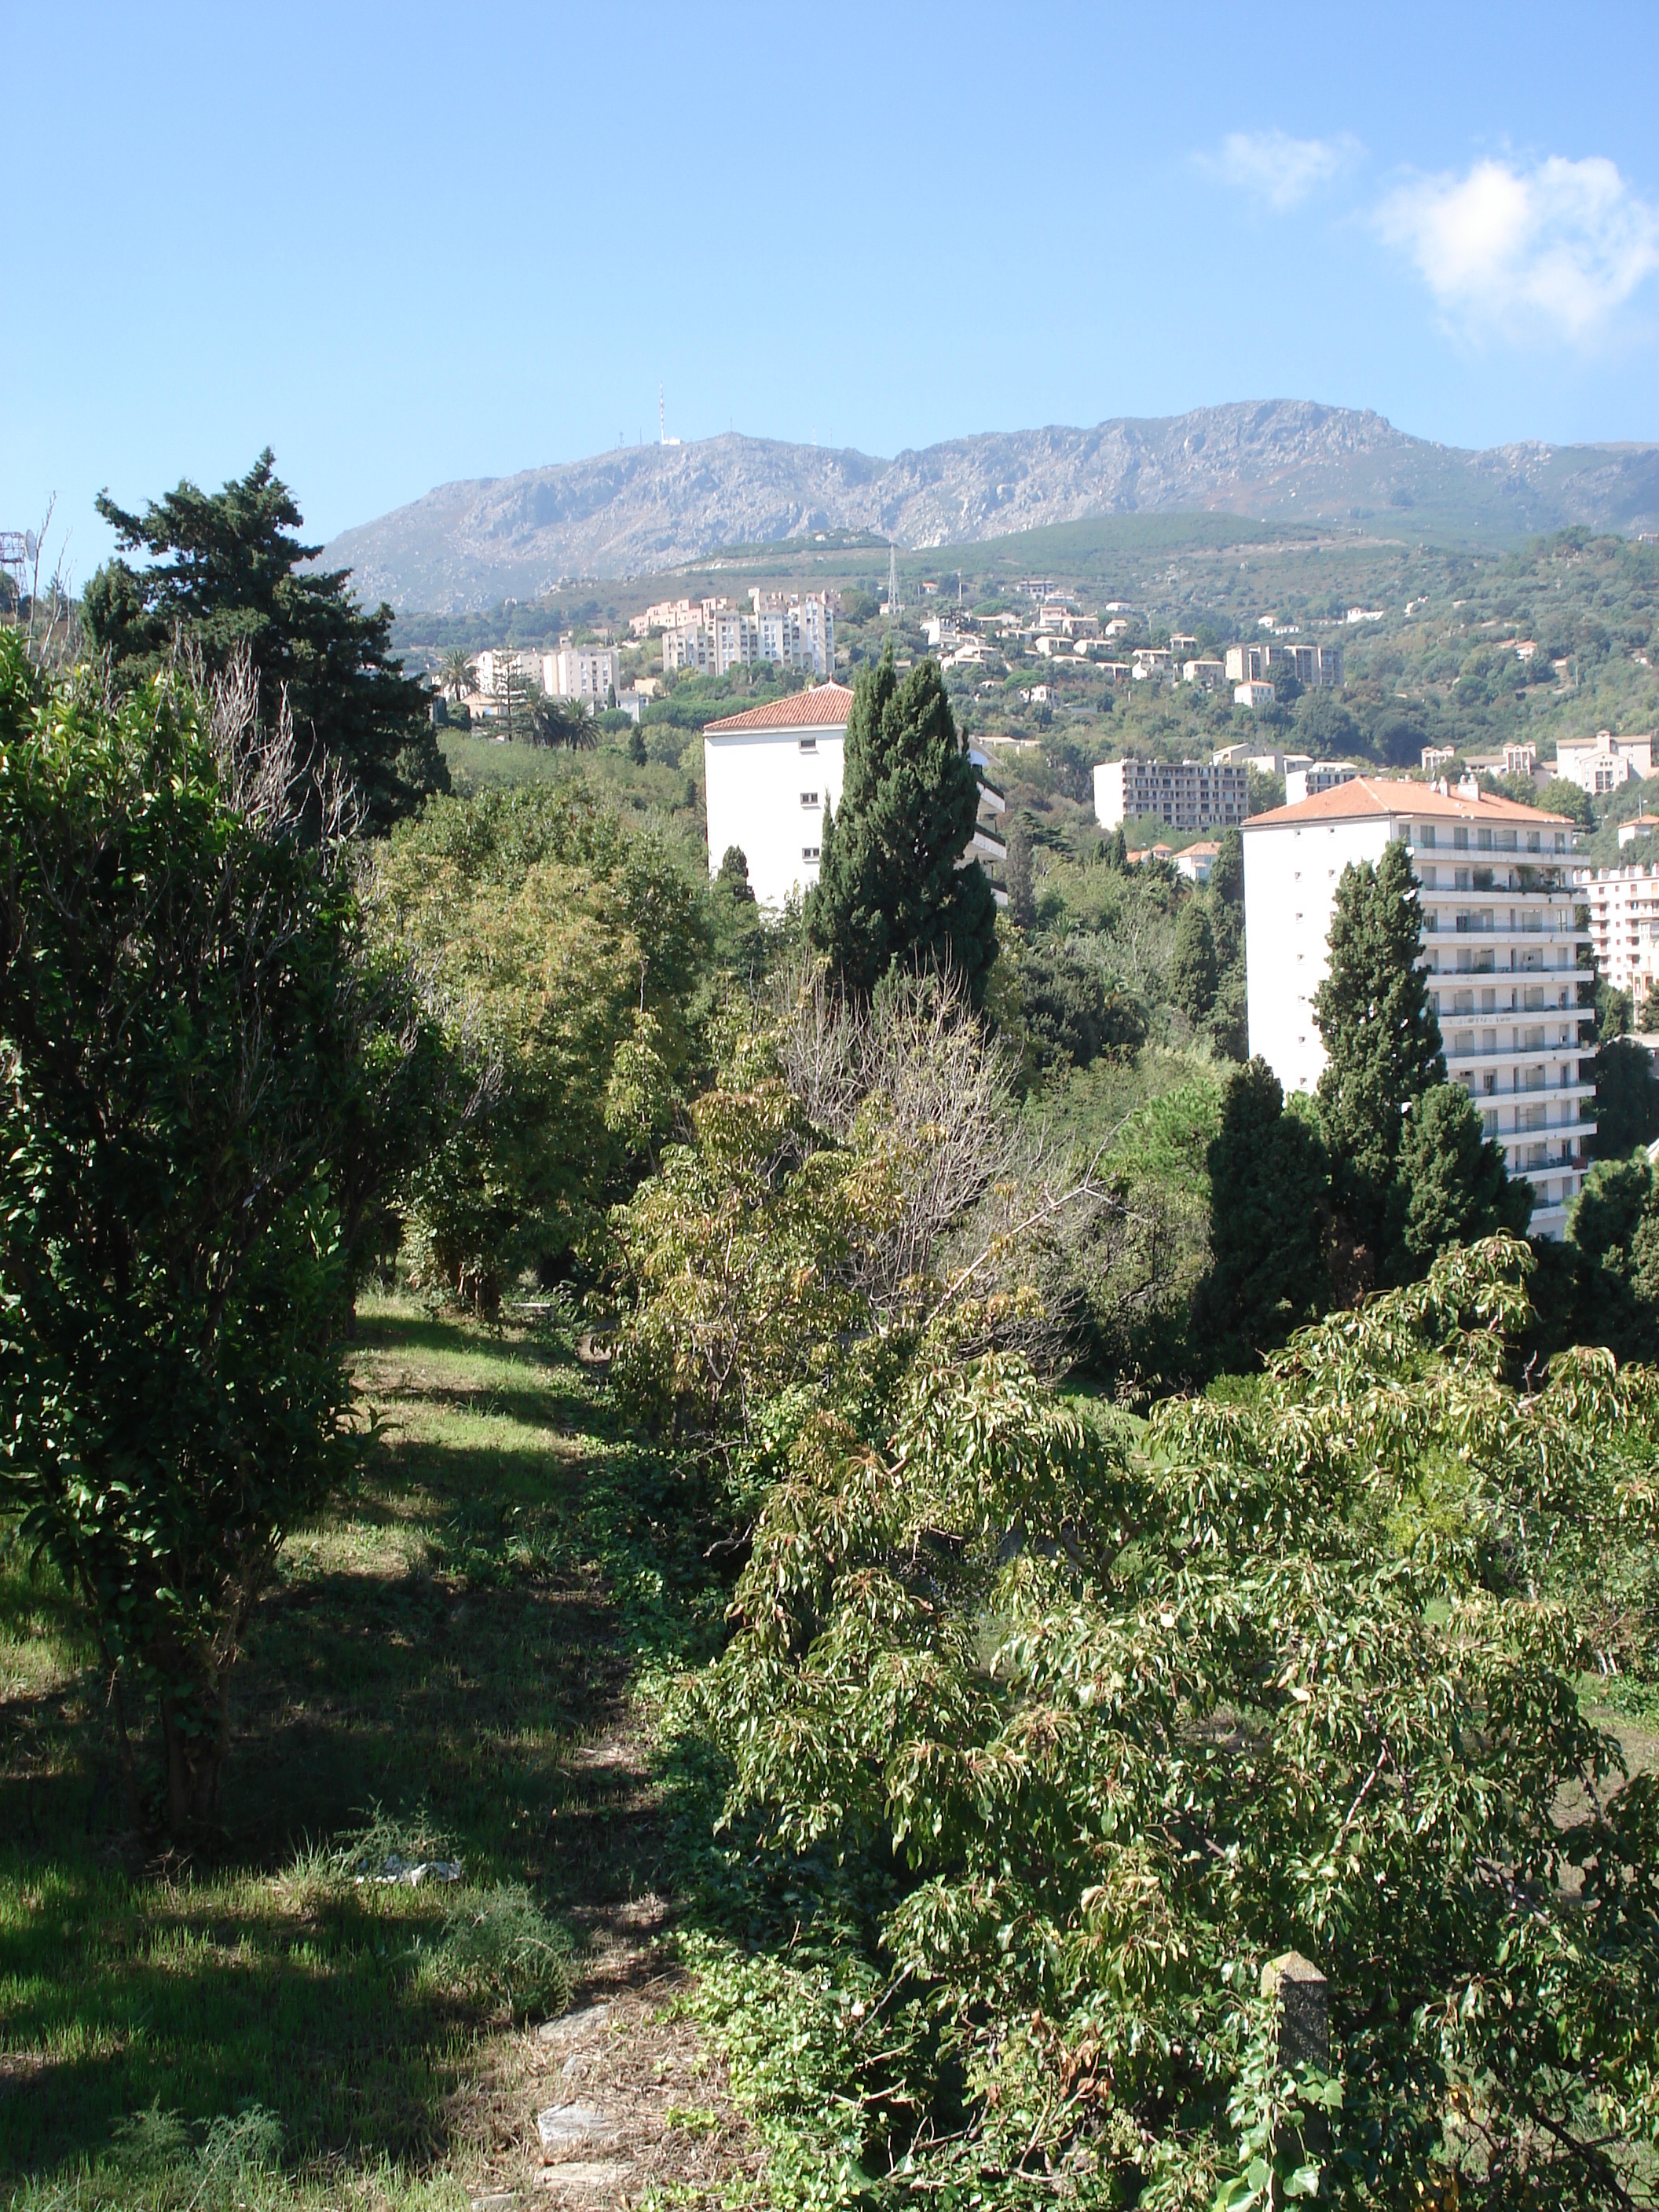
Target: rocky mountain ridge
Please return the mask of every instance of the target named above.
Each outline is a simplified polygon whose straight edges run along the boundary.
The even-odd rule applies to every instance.
[[[732,545],[770,543],[830,531],[870,531],[912,550],[1000,537],[1036,526],[1115,514],[1206,512],[1494,543],[1578,522],[1613,530],[1659,527],[1659,445],[1554,447],[1530,441],[1474,453],[1403,434],[1377,413],[1284,400],[1203,408],[1182,416],[963,436],[891,458],[732,434],[679,445],[639,446],[500,478],[454,483],[334,539],[322,555],[326,566],[352,569],[361,597],[408,610],[453,613],[553,592],[579,577],[627,577],[668,569]]]

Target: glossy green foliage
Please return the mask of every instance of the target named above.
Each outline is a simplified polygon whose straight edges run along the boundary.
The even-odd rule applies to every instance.
[[[0,1480],[24,1511],[23,1529],[86,1603],[125,1735],[154,1699],[167,1750],[166,1819],[178,1831],[213,1815],[237,1648],[283,1531],[325,1498],[350,1464],[340,1343],[347,1299],[332,1178],[348,1125],[366,1113],[353,896],[295,817],[264,819],[234,806],[196,699],[166,678],[107,702],[93,683],[42,688],[10,639],[0,638],[0,1395],[5,1437]]]
[[[1304,1333],[1243,1401],[1166,1401],[1139,1437],[1083,1419],[1006,1357],[916,1369],[878,1449],[827,1413],[804,1427],[759,1519],[733,1607],[737,1634],[703,1684],[702,1709],[731,1766],[728,1820],[762,1854],[896,1869],[888,1907],[824,1987],[832,2014],[796,2045],[834,2079],[838,2151],[877,2196],[958,2187],[1000,2200],[1163,2207],[1317,2200],[1359,2207],[1460,2200],[1490,2207],[1642,2203],[1659,2133],[1659,1794],[1647,1778],[1621,1784],[1618,1747],[1582,1717],[1574,1680],[1589,1654],[1579,1605],[1608,1543],[1652,1531],[1656,1378],[1595,1353],[1564,1354],[1534,1390],[1515,1388],[1512,1343],[1528,1322],[1526,1248],[1501,1239],[1443,1258],[1425,1281]],[[1256,1994],[1261,1965],[1295,1948],[1329,1977],[1332,2044],[1328,2076],[1279,2063],[1275,2005]]]

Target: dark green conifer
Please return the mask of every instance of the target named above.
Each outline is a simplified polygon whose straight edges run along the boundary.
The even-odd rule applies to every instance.
[[[1398,1161],[1407,1107],[1446,1078],[1441,1037],[1419,959],[1421,919],[1415,878],[1404,844],[1392,843],[1378,863],[1350,864],[1340,878],[1329,933],[1329,969],[1316,996],[1314,1012],[1328,1058],[1317,1090],[1321,1122],[1332,1160],[1334,1190],[1358,1233],[1375,1246],[1384,1232],[1384,1211]]]
[[[1323,1243],[1328,1215],[1329,1172],[1323,1146],[1310,1115],[1285,1110],[1281,1085],[1259,1054],[1231,1076],[1223,1092],[1220,1129],[1208,1148],[1212,1269],[1197,1301],[1196,1322],[1223,1367],[1246,1367],[1260,1352],[1280,1345],[1291,1329],[1318,1316],[1329,1294]]]
[[[811,940],[826,952],[849,991],[866,997],[896,965],[948,969],[963,981],[977,1006],[996,954],[995,908],[990,885],[977,860],[957,866],[973,836],[979,805],[978,779],[955,726],[937,662],[926,659],[900,682],[890,645],[880,663],[860,674],[848,726],[839,813],[824,812],[818,880],[807,900],[806,920]]]

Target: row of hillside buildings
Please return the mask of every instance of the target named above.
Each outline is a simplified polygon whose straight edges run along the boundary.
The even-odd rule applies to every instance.
[[[719,676],[735,667],[769,663],[823,679],[833,676],[835,665],[834,627],[838,594],[825,592],[785,594],[751,588],[750,606],[744,610],[729,599],[716,597],[657,603],[630,622],[636,638],[660,630],[664,674],[688,671]]]

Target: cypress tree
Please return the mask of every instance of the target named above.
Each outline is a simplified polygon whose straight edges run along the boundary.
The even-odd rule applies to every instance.
[[[1007,838],[1006,886],[1009,919],[1018,928],[1027,932],[1035,927],[1037,921],[1030,840],[1022,823],[1016,821]]]
[[[1195,1322],[1225,1368],[1249,1365],[1255,1354],[1281,1343],[1291,1329],[1316,1317],[1329,1297],[1323,1235],[1328,1217],[1329,1170],[1319,1134],[1302,1114],[1285,1112],[1281,1085],[1259,1054],[1231,1076],[1223,1091],[1220,1128],[1208,1147],[1212,1266],[1196,1303]]]
[[[812,943],[826,951],[849,991],[866,996],[895,965],[951,969],[979,1006],[996,951],[994,899],[979,862],[957,865],[973,835],[980,803],[977,777],[954,723],[937,662],[926,659],[899,682],[890,645],[880,663],[860,674],[848,726],[840,812],[832,821],[826,808],[821,842],[819,878],[806,902],[806,921]]]
[[[1170,998],[1195,1028],[1206,1019],[1215,1001],[1219,970],[1213,929],[1204,901],[1194,896],[1183,906],[1176,925],[1170,976]]]
[[[1404,844],[1390,843],[1379,863],[1349,864],[1339,884],[1329,936],[1329,967],[1313,1007],[1328,1058],[1316,1090],[1322,1124],[1332,1159],[1335,1192],[1360,1233],[1374,1242],[1383,1234],[1385,1205],[1399,1158],[1406,1109],[1446,1078],[1441,1037],[1419,959],[1421,920],[1414,875]]]
[[[1420,1096],[1406,1118],[1396,1171],[1389,1200],[1389,1273],[1398,1282],[1422,1276],[1437,1256],[1453,1243],[1468,1243],[1504,1229],[1524,1235],[1531,1214],[1534,1192],[1525,1178],[1509,1180],[1501,1148],[1484,1137],[1478,1111],[1461,1085],[1441,1083]]]

